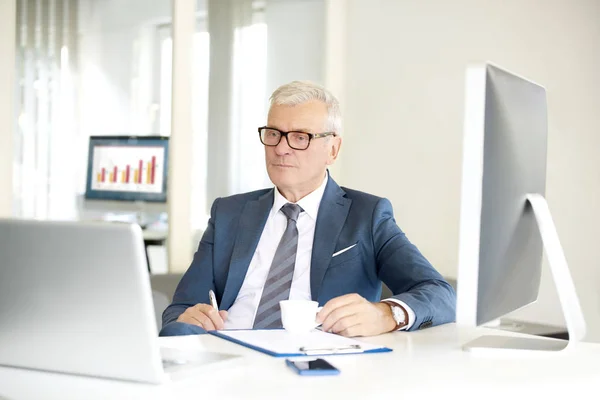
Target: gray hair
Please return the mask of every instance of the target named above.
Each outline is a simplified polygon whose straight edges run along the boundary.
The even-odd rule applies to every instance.
[[[339,102],[333,94],[323,87],[315,83],[308,81],[294,81],[281,86],[274,91],[270,98],[270,106],[279,105],[295,106],[310,101],[315,100],[323,102],[327,106],[328,112],[328,118],[326,130],[341,135],[342,127],[342,120]]]

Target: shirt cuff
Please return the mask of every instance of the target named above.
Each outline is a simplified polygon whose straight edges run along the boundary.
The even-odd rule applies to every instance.
[[[414,312],[407,304],[402,301],[395,298],[388,298],[383,301],[390,301],[395,303],[399,305],[405,309],[408,315],[408,319],[407,324],[397,330],[409,330],[412,326],[413,325],[416,318]]]

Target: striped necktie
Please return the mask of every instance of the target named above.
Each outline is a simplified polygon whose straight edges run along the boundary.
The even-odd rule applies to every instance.
[[[265,284],[254,322],[254,329],[265,329],[282,327],[280,306],[279,301],[288,299],[293,278],[298,242],[298,233],[296,222],[302,208],[296,204],[286,203],[281,209],[288,219],[287,226],[278,246]]]

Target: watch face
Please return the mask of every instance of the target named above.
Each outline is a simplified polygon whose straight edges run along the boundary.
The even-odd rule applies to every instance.
[[[406,322],[404,321],[405,317],[404,312],[401,310],[399,306],[395,306],[393,307],[392,307],[394,319],[398,324]]]

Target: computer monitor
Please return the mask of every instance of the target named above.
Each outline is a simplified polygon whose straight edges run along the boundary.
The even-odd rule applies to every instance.
[[[85,199],[99,200],[136,201],[165,203],[167,199],[167,182],[168,148],[169,142],[168,137],[154,136],[91,136],[89,143],[89,152],[86,184]]]
[[[504,336],[483,336],[465,345],[465,350],[484,349],[561,350],[585,336],[585,324],[573,282],[545,199],[548,125],[546,91],[542,86],[490,63],[468,67],[466,77],[466,93],[460,226],[459,257],[457,292],[457,323],[478,326],[500,318],[537,300],[540,284],[543,250],[545,249],[565,316],[570,338],[569,342],[546,339],[508,339]]]

